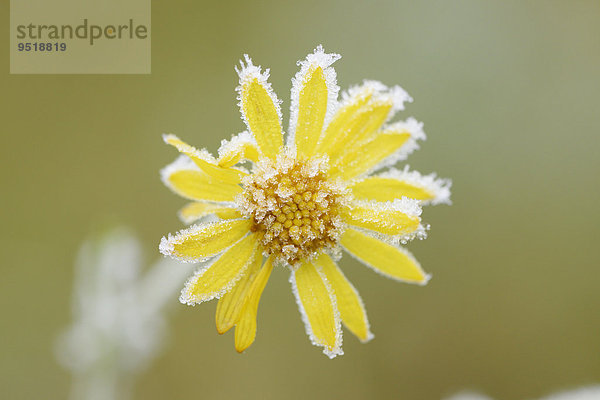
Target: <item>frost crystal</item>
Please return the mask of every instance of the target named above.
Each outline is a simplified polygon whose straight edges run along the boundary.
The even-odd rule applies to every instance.
[[[286,262],[294,267],[301,260],[310,260],[321,250],[334,251],[345,225],[339,215],[341,207],[348,202],[348,191],[341,183],[329,181],[327,176],[328,166],[326,159],[296,160],[288,151],[280,154],[275,161],[264,158],[257,165],[253,175],[246,177],[243,183],[245,191],[239,199],[241,209],[244,215],[253,219],[254,224],[251,230],[257,232],[267,255],[273,255],[281,262]]]
[[[324,75],[328,93],[327,108],[324,123],[326,127],[334,115],[339,89],[339,87],[336,82],[336,71],[330,66],[336,61],[340,59],[341,55],[333,53],[325,53],[323,47],[319,45],[314,52],[308,55],[305,60],[300,60],[297,64],[301,67],[292,80],[291,99],[289,131],[287,139],[289,147],[293,147],[295,136],[296,127],[298,119],[299,103],[300,92],[309,71],[318,67],[322,68]]]
[[[418,187],[422,187],[432,194],[434,196],[431,200],[421,202],[424,204],[430,204],[434,205],[441,204],[451,204],[450,195],[451,180],[440,178],[434,173],[427,175],[423,175],[417,171],[409,169],[411,168],[407,165],[401,170],[393,168],[376,176],[383,178],[392,178]]]

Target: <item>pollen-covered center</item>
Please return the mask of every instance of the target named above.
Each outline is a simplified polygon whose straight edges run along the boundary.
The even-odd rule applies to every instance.
[[[266,253],[292,265],[297,264],[300,260],[311,259],[319,250],[334,249],[343,230],[343,223],[339,212],[347,196],[345,188],[338,183],[328,180],[326,160],[296,160],[287,154],[281,154],[276,161],[266,160],[259,162],[253,174],[245,179],[242,201],[242,209],[245,214],[253,219],[252,231],[257,233]]]

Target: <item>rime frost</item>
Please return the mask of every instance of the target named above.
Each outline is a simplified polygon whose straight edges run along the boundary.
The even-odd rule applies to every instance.
[[[220,148],[218,149],[219,161],[228,158],[235,159],[239,156],[239,160],[243,161],[241,158],[247,145],[257,147],[256,141],[252,135],[248,131],[244,131],[239,134],[232,136],[231,140],[222,140]]]
[[[409,169],[411,168],[407,165],[401,170],[393,168],[376,176],[378,177],[385,178],[390,178],[416,186],[424,188],[428,192],[433,194],[433,199],[422,201],[422,204],[430,204],[434,205],[441,204],[451,204],[450,195],[450,190],[452,182],[448,179],[438,178],[436,174],[432,173],[428,175],[423,175],[417,171]]]
[[[296,128],[298,119],[300,93],[309,72],[318,67],[322,68],[326,83],[328,100],[324,123],[325,128],[333,116],[335,111],[339,89],[337,82],[335,70],[331,66],[333,63],[341,58],[341,55],[333,53],[326,53],[320,44],[312,53],[307,56],[305,60],[301,60],[297,63],[300,69],[292,80],[291,98],[290,119],[287,142],[291,149],[294,145]]]
[[[290,275],[289,281],[292,287],[292,291],[295,297],[305,328],[306,332],[310,339],[313,345],[323,347],[323,353],[331,359],[339,355],[343,355],[342,342],[343,341],[341,325],[341,317],[337,305],[337,300],[332,288],[324,273],[323,273],[317,269],[318,273],[327,289],[334,312],[335,333],[336,337],[334,348],[330,348],[319,340],[314,334],[307,314],[303,305],[299,294],[294,270]]]
[[[265,157],[256,165],[252,175],[244,178],[243,183],[245,190],[238,200],[242,213],[255,221],[251,231],[257,232],[267,255],[272,255],[281,262],[286,262],[293,266],[304,260],[309,260],[315,257],[319,251],[326,250],[334,252],[345,226],[344,221],[339,217],[340,207],[348,203],[349,192],[341,183],[328,179],[327,174],[328,167],[327,160],[322,157],[299,162],[291,155],[291,151],[283,151],[274,161]]]
[[[278,117],[281,125],[282,116],[280,104],[282,103],[277,97],[270,84],[268,81],[270,69],[266,69],[263,73],[260,66],[255,66],[252,62],[251,58],[245,53],[244,58],[245,62],[240,60],[240,68],[236,67],[235,69],[239,77],[239,86],[235,89],[238,93],[238,104],[242,118],[251,133],[251,128],[243,110],[242,97],[242,88],[256,79],[260,85],[264,87],[275,106]]]

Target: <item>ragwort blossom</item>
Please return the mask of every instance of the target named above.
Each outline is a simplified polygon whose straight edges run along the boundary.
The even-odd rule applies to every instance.
[[[327,53],[320,46],[299,63],[300,70],[292,80],[290,121],[286,142],[283,134],[280,102],[268,82],[269,71],[254,65],[247,55],[237,71],[239,76],[238,97],[242,117],[248,129],[222,144],[215,159],[206,149],[198,150],[172,135],[165,135],[163,139],[182,153],[177,160],[162,170],[162,180],[174,192],[193,201],[180,210],[180,218],[193,226],[162,239],[159,250],[164,254],[183,261],[195,262],[213,259],[189,279],[182,292],[180,302],[190,305],[217,298],[216,325],[220,334],[235,326],[235,347],[241,353],[255,340],[258,303],[274,266],[288,267],[290,282],[308,334],[313,344],[321,346],[330,358],[342,353],[342,323],[364,343],[372,338],[363,303],[355,289],[337,265],[342,249],[369,267],[387,277],[404,282],[425,284],[429,278],[412,255],[400,245],[415,237],[423,238],[426,230],[420,219],[421,206],[425,204],[449,203],[449,181],[409,170],[389,168],[384,172],[374,173],[391,166],[418,148],[417,141],[425,139],[421,124],[412,118],[396,122],[389,122],[412,99],[398,86],[389,88],[378,82],[367,81],[344,92],[339,101],[335,70],[330,66],[341,56]]]

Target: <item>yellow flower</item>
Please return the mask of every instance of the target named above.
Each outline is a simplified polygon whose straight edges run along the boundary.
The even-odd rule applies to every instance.
[[[222,143],[216,159],[205,150],[198,150],[172,135],[165,135],[164,140],[183,154],[161,172],[164,183],[176,193],[193,201],[179,212],[183,222],[197,224],[161,240],[160,252],[183,261],[195,262],[213,259],[186,282],[180,302],[192,305],[219,297],[216,315],[217,331],[223,334],[235,325],[235,348],[241,353],[255,340],[257,306],[274,265],[289,268],[291,285],[310,339],[331,358],[343,353],[341,323],[364,343],[372,338],[362,299],[336,263],[343,249],[371,268],[389,278],[411,283],[424,284],[430,279],[411,254],[399,245],[415,237],[424,238],[426,229],[420,219],[422,204],[449,203],[449,181],[436,178],[435,174],[424,176],[407,168],[372,175],[374,171],[391,166],[418,148],[417,141],[425,138],[421,124],[412,118],[394,123],[389,122],[410,98],[399,86],[389,88],[378,82],[368,81],[345,92],[339,101],[335,70],[330,66],[341,56],[325,53],[321,46],[299,63],[300,70],[292,80],[290,124],[286,144],[284,140],[280,103],[268,82],[269,73],[254,65],[247,55],[237,71],[240,79],[237,91],[241,113],[248,130]],[[247,163],[249,170],[237,164]]]

